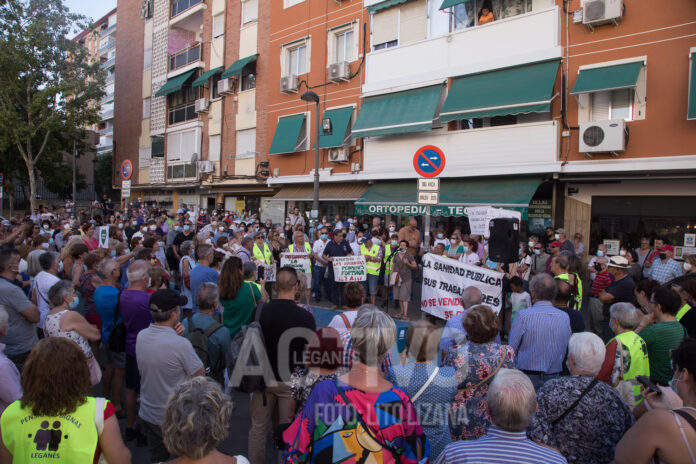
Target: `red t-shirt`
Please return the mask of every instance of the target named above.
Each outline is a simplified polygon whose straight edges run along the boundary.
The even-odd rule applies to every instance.
[[[106,405],[104,412],[104,423],[106,423],[107,419],[116,414],[115,408],[111,402],[107,400]],[[93,464],[97,464],[101,453],[101,449],[98,441],[94,457]]]

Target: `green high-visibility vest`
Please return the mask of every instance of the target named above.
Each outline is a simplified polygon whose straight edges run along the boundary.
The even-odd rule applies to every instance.
[[[691,307],[688,303],[683,306],[680,309],[676,315],[676,320],[679,321],[684,317],[691,308]]]
[[[622,380],[631,381],[635,400],[636,405],[643,399],[641,395],[641,386],[635,379],[638,375],[650,376],[650,370],[647,346],[645,342],[639,335],[632,331],[628,331],[617,335],[614,338],[618,343],[617,349],[623,350],[624,356],[623,360],[624,370]],[[624,355],[627,349],[628,355]]]
[[[311,254],[312,251],[310,245],[306,242],[304,242],[305,253],[312,255]],[[293,253],[295,248],[295,244],[293,243],[291,244],[290,244],[288,248],[290,253]],[[312,273],[311,266],[310,266],[309,270],[309,274],[311,274]]]
[[[573,296],[574,302],[570,305],[576,310],[580,310],[582,303],[582,298],[583,292],[582,281],[576,272],[572,274],[575,276],[575,280],[577,283],[577,294]],[[568,272],[563,274],[558,274],[555,278],[569,283],[570,280]]]
[[[261,251],[257,244],[258,243],[254,243],[253,250],[253,257],[258,260],[263,262],[269,265],[272,264],[272,254],[270,248],[267,243],[264,243],[264,247],[263,254]]]
[[[389,259],[392,254],[392,250],[391,245],[386,245],[385,248],[385,272],[386,274],[390,274],[392,269],[393,259],[393,258]]]
[[[369,251],[364,243],[360,248],[361,256],[369,256],[374,258],[378,257],[380,251],[380,247],[374,244]],[[376,262],[366,261],[366,273],[372,275],[379,275],[381,264],[380,262]]]

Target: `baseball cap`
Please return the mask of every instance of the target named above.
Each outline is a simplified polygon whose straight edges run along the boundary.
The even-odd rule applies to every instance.
[[[363,238],[366,240],[370,240],[372,239],[372,235],[370,233],[366,232],[365,234],[364,232]]]
[[[559,247],[559,249],[562,245],[561,241],[555,240],[551,242],[550,241],[549,247]]]
[[[629,264],[627,259],[625,257],[621,256],[612,256],[607,264],[610,267],[625,269],[629,268]]]
[[[188,298],[184,295],[181,295],[176,291],[169,289],[161,289],[153,293],[149,301],[149,306],[152,311],[161,312],[169,311],[188,302]]]
[[[358,239],[358,243],[361,244],[365,243],[366,239],[364,236]]]
[[[674,252],[674,248],[670,245],[666,244],[659,249],[659,251],[669,251]]]
[[[566,234],[566,233],[565,229],[561,228],[557,228],[555,232],[561,234]]]

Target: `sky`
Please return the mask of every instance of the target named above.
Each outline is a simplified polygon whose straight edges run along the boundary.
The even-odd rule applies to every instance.
[[[82,14],[89,17],[95,21],[103,16],[116,7],[116,0],[65,0],[65,3],[72,12]]]

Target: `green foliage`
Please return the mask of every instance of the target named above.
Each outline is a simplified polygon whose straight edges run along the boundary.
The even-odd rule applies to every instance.
[[[95,172],[95,190],[99,196],[106,194],[111,197],[113,193],[112,184],[112,172],[113,156],[112,151],[99,156]]]
[[[61,151],[72,152],[72,141],[63,134],[81,141],[84,137],[81,128],[99,121],[97,103],[104,94],[104,72],[99,70],[99,62],[91,62],[84,46],[67,38],[88,26],[83,16],[70,13],[62,0],[5,0],[0,7],[0,163],[9,175],[10,169],[16,169],[18,174],[23,170],[30,187],[33,209],[35,205],[37,170],[49,184],[60,185],[65,173],[57,167],[64,164]],[[85,151],[81,145],[78,150]]]

